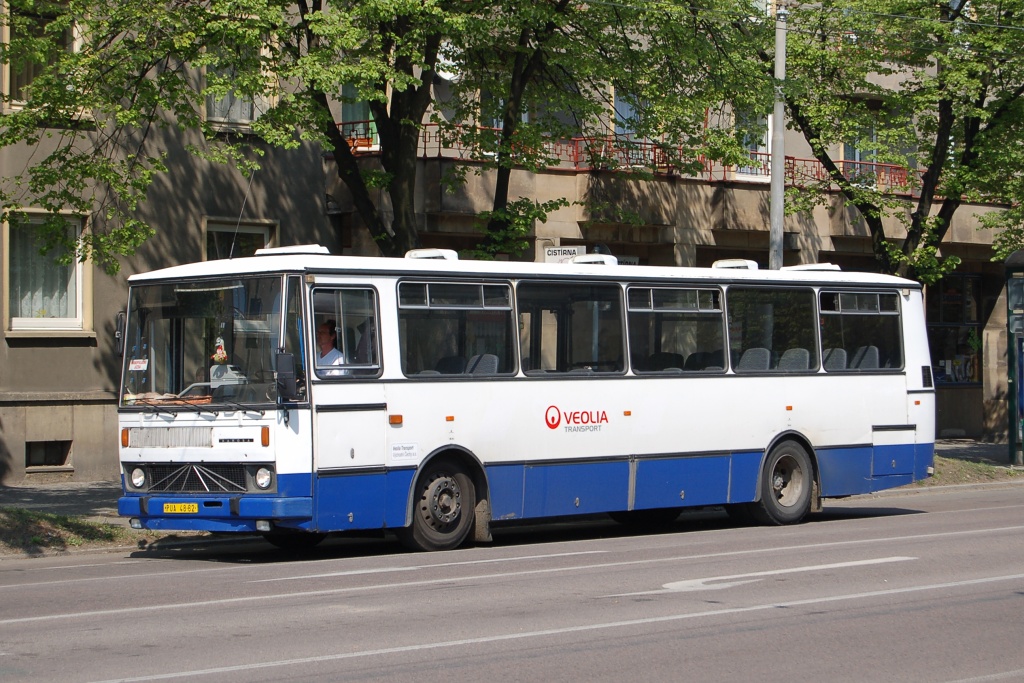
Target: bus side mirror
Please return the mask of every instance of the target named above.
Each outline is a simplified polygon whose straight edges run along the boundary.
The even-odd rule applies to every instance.
[[[275,355],[276,379],[277,391],[279,400],[289,402],[298,400],[298,396],[294,354],[288,353],[280,352]]]
[[[125,347],[126,312],[122,311],[117,313],[116,317],[114,334],[115,350],[116,355],[123,356]]]

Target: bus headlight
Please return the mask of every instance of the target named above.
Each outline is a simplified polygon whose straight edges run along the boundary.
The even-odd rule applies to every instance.
[[[146,482],[145,470],[137,467],[132,470],[131,475],[131,482],[134,488],[143,488]]]
[[[271,486],[273,478],[271,470],[265,467],[260,467],[255,474],[255,482],[258,488],[266,490]]]

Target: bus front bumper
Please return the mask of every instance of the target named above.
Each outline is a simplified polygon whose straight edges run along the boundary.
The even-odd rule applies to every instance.
[[[307,528],[312,520],[312,497],[236,496],[130,496],[121,496],[118,501],[118,515],[132,518],[133,523],[138,520],[140,528],[158,530],[238,531],[249,532],[269,530],[258,528],[258,523],[286,526],[290,528]]]

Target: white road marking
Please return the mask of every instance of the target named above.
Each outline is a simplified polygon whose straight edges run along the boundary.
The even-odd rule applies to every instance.
[[[894,557],[818,565],[772,570],[736,575],[700,578],[686,580],[664,584],[662,589],[658,590],[610,595],[601,597],[623,597],[697,591],[702,590],[718,590],[755,582],[764,577],[787,574],[874,565],[915,560],[919,558],[898,556]]]
[[[966,536],[990,533],[1012,532],[1024,530],[1024,526],[1003,527],[899,536],[891,536],[787,546],[775,546],[735,551],[689,555],[621,563],[627,565],[695,560],[808,550],[893,542],[897,542]],[[0,590],[88,582],[110,581],[121,582],[128,579],[181,575],[205,572],[250,571],[281,565],[258,564],[241,566],[236,565],[153,573],[144,573],[105,577],[92,577],[0,585]],[[352,557],[309,561],[317,563],[330,563],[353,560]],[[449,567],[456,563],[445,562],[434,565],[419,565],[420,570],[438,567]],[[494,558],[489,560],[465,561],[469,563],[509,561],[516,558]],[[172,561],[159,558],[148,560],[144,558],[139,560],[165,563]],[[578,554],[616,552],[612,551],[582,551]],[[617,566],[613,564],[596,566]],[[0,624],[8,623],[0,619]],[[4,572],[0,570],[0,578]]]
[[[525,632],[505,633],[466,639],[424,643],[378,649],[336,653],[318,656],[244,664],[187,671],[171,672],[101,681],[95,683],[126,683],[217,675],[280,667],[296,666],[342,660],[450,648],[602,630],[642,626],[654,624],[789,608],[858,600],[929,591],[942,591],[961,587],[1024,579],[1024,573],[968,580],[805,599],[785,602],[780,602],[628,620],[605,622]]]
[[[59,620],[107,615],[152,612],[164,610],[185,609],[250,602],[362,592],[443,584],[521,577],[532,575],[571,572],[618,567],[647,565],[728,557],[809,550],[890,542],[897,542],[986,533],[1024,530],[1024,525],[992,529],[972,530],[894,537],[888,537],[788,546],[775,546],[750,550],[731,551],[640,560],[632,560],[571,566],[455,577],[447,576],[442,578],[408,582],[376,584],[309,591],[298,591],[275,594],[258,594],[211,600],[175,603],[61,614],[55,614],[5,619],[0,619],[0,625]],[[449,564],[423,566],[429,568],[448,568]]]
[[[425,565],[417,565],[405,567],[386,567],[344,571],[328,573],[314,574],[251,580],[245,583],[261,583],[323,578],[369,574],[395,572],[420,571],[433,568],[475,565],[528,560],[578,556],[582,555],[603,554],[611,551],[593,550],[591,551],[584,551],[515,557],[495,558]]]
[[[1019,680],[1024,679],[1024,669],[1018,669],[1018,670],[992,674],[978,677],[974,677],[967,679],[959,679],[955,681],[948,681],[945,683],[984,683],[990,681],[1013,680]]]

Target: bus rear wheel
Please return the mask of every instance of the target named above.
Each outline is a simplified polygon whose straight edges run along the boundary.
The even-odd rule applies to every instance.
[[[417,496],[414,504],[412,525],[397,533],[403,544],[415,550],[433,551],[454,549],[460,546],[469,535],[473,527],[476,501],[474,484],[471,477],[458,466],[452,463],[444,462],[428,466],[417,479]]]
[[[765,462],[761,475],[761,499],[748,507],[751,517],[762,524],[775,525],[793,524],[801,521],[810,510],[813,486],[813,471],[810,458],[806,450],[799,444],[793,441],[783,441],[771,450]]]

